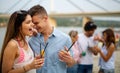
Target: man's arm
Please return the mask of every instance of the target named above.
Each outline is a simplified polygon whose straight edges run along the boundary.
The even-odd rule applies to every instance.
[[[99,54],[98,53],[96,49],[95,48],[96,46],[92,47],[88,47],[89,50],[95,55]]]

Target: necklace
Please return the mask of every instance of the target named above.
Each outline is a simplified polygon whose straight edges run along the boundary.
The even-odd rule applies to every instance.
[[[86,52],[84,51],[83,50],[81,46],[81,43],[80,45],[78,41],[78,44],[81,50],[82,50],[82,54],[81,52],[80,56],[86,56]]]

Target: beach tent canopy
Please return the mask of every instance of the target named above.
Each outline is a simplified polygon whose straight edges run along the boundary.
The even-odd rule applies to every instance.
[[[48,14],[55,13],[97,13],[97,12],[101,13],[105,12],[103,13],[118,12],[116,13],[120,12],[120,0],[1,0],[0,3],[0,13],[3,14],[10,14],[17,10],[22,10],[20,9],[27,10],[31,7],[37,4],[39,4],[43,6],[44,6],[48,13]]]

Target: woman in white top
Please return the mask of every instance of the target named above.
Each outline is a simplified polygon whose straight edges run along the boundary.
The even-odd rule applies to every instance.
[[[112,29],[108,29],[104,30],[102,34],[103,34],[103,38],[104,42],[102,48],[101,49],[97,47],[96,46],[96,50],[100,53],[100,58],[99,62],[100,68],[99,73],[114,73],[115,66],[114,62],[115,64],[115,53],[114,55],[115,47],[115,38],[114,33]]]
[[[76,64],[74,66],[70,67],[67,68],[67,73],[77,73],[78,65],[78,63],[80,59],[79,60],[80,56],[79,58],[80,52],[80,51],[78,47],[78,45],[76,41],[78,40],[78,32],[74,30],[71,30],[69,33],[69,35],[71,38],[73,44],[74,42],[76,43],[72,46],[73,56],[74,59]]]
[[[36,70],[34,69],[41,67],[43,65],[44,61],[44,59],[42,58],[34,58],[34,55],[32,50],[29,46],[27,42],[25,37],[28,36],[32,36],[34,31],[33,32],[33,28],[34,24],[32,23],[32,19],[28,12],[23,10],[19,10],[21,11],[17,11],[12,14],[8,23],[8,25],[5,37],[3,44],[2,50],[1,52],[0,71],[1,71],[0,73],[36,73]]]

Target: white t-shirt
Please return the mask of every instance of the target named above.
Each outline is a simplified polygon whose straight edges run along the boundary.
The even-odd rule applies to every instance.
[[[93,64],[93,60],[92,53],[88,48],[88,46],[91,47],[95,46],[96,43],[93,39],[93,37],[87,37],[84,33],[80,33],[82,34],[79,34],[78,45],[80,46],[78,46],[80,50],[86,52],[86,55],[81,57],[80,56],[80,60],[79,64],[89,65]]]

